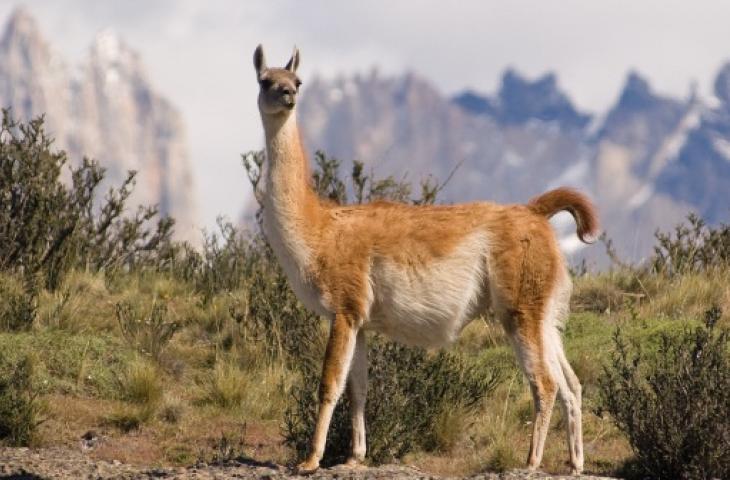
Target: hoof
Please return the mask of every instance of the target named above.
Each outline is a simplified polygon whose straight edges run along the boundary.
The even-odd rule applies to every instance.
[[[344,468],[352,470],[362,470],[368,468],[364,465],[363,465],[362,461],[354,457],[349,457],[346,462],[341,465]]]
[[[319,462],[317,461],[308,460],[301,463],[296,467],[296,473],[304,475],[311,474],[315,472],[319,469]]]

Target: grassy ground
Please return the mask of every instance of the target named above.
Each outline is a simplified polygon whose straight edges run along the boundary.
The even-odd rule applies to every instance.
[[[82,434],[92,429],[109,437],[92,455],[101,458],[150,465],[189,464],[195,461],[239,455],[285,463],[292,461],[292,452],[282,445],[281,424],[295,375],[280,362],[267,360],[265,344],[241,330],[235,307],[248,300],[245,289],[207,299],[200,298],[189,286],[160,274],[126,275],[107,278],[100,274],[74,273],[68,276],[62,288],[39,294],[37,318],[31,332],[0,333],[0,350],[5,361],[31,356],[46,412],[36,440],[37,445],[77,445]],[[612,347],[611,335],[619,325],[627,336],[650,350],[658,332],[679,329],[700,317],[702,312],[715,303],[724,309],[723,323],[730,323],[730,269],[702,275],[692,274],[671,279],[622,271],[578,278],[575,282],[572,313],[563,333],[568,356],[584,386],[584,439],[588,471],[610,474],[631,454],[627,441],[607,417],[597,415],[597,381]],[[506,375],[497,390],[474,413],[466,414],[458,409],[444,413],[437,423],[437,452],[411,454],[405,461],[437,474],[460,474],[520,467],[530,442],[532,399],[500,326],[480,318],[468,326],[454,348],[474,361],[502,365]],[[551,472],[566,472],[567,451],[561,409],[556,407],[542,468]],[[129,313],[119,312],[119,304],[133,306]]]

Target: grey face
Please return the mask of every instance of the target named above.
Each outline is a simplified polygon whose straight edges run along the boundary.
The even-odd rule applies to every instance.
[[[301,82],[295,74],[283,69],[275,68],[265,70],[264,75],[259,78],[260,91],[259,96],[259,107],[266,113],[274,114],[286,110],[292,110],[295,105],[298,92]]]
[[[254,64],[260,89],[258,101],[260,110],[264,113],[273,115],[293,110],[296,104],[297,96],[301,82],[295,73],[299,63],[299,53],[296,47],[290,60],[284,68],[267,68],[262,48],[259,44],[254,55]]]

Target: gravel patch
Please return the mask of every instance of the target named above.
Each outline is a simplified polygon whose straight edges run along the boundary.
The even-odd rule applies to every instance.
[[[83,453],[65,448],[30,449],[26,448],[0,448],[0,479],[30,480],[49,479],[76,480],[94,480],[109,479],[130,480],[167,479],[194,480],[261,479],[299,479],[322,480],[347,479],[359,480],[374,479],[426,479],[441,480],[447,478],[428,474],[411,467],[395,465],[389,465],[371,468],[350,469],[345,467],[335,467],[321,470],[309,476],[297,476],[284,466],[244,459],[215,464],[197,464],[189,467],[173,468],[146,468],[122,463],[93,460]],[[578,476],[562,475],[557,476],[520,470],[503,473],[485,473],[468,477],[473,480],[532,480],[543,479],[610,480],[605,477],[585,475]]]

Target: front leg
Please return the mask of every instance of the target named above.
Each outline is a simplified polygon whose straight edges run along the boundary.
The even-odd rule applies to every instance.
[[[351,368],[348,379],[348,395],[350,402],[350,411],[352,426],[352,433],[351,454],[346,464],[350,466],[356,466],[364,460],[366,452],[366,435],[364,414],[367,394],[368,368],[367,355],[367,344],[365,331],[360,330],[357,335],[355,350]]]
[[[344,389],[345,384],[355,348],[358,330],[357,321],[354,316],[346,314],[337,314],[332,324],[324,361],[319,393],[319,406],[318,417],[310,449],[310,454],[307,460],[298,466],[298,472],[305,473],[316,471],[323,454],[328,430],[334,409],[339,398]]]

